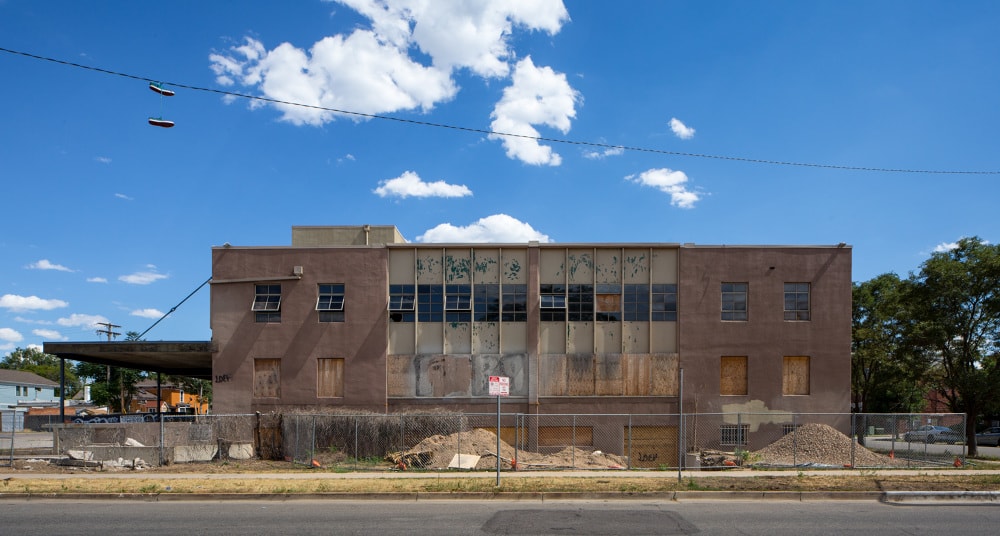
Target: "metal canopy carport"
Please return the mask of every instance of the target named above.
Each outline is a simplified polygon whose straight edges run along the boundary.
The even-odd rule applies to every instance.
[[[152,372],[210,380],[212,376],[212,355],[215,348],[211,341],[127,341],[123,342],[43,342],[43,352],[65,359],[112,366],[129,368]]]

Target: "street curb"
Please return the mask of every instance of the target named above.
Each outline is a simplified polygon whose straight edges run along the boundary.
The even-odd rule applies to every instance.
[[[889,503],[910,503],[933,502],[966,503],[991,503],[1000,502],[1000,492],[996,491],[953,491],[931,492],[907,492],[900,491],[896,492],[884,492],[883,501]]]
[[[169,501],[231,501],[235,500],[272,501],[317,500],[366,501],[370,500],[411,502],[445,500],[463,500],[548,501],[599,500],[614,501],[637,500],[656,500],[673,502],[737,500],[772,501],[826,501],[841,500],[890,502],[883,492],[796,492],[774,491],[671,491],[664,492],[429,492],[355,493],[351,492],[263,494],[249,493],[14,493],[0,493],[0,499],[45,500],[111,501],[116,500],[156,502]],[[936,492],[925,492],[930,496],[935,496]]]

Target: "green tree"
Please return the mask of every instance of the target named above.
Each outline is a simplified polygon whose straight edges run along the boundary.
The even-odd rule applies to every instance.
[[[56,356],[42,352],[36,348],[17,348],[11,352],[0,361],[0,368],[5,369],[26,371],[31,372],[52,381],[59,382],[60,378],[61,359]],[[80,387],[80,382],[70,365],[65,368],[65,383],[68,397],[74,395]]]
[[[135,369],[80,362],[76,367],[76,375],[82,378],[91,378],[91,398],[96,404],[108,406],[109,411],[123,413],[127,412],[138,392],[137,384],[146,377],[144,372]],[[139,332],[129,331],[126,335],[126,341],[139,341]]]
[[[867,413],[902,412],[919,411],[923,401],[925,388],[921,381],[929,366],[923,352],[909,344],[907,337],[908,313],[905,295],[909,283],[890,272],[865,282],[853,284],[852,333],[852,394],[856,408]]]
[[[1000,395],[1000,365],[998,361],[998,346],[1000,342],[1000,246],[987,243],[977,237],[961,239],[953,250],[935,253],[922,264],[920,272],[910,277],[912,285],[908,298],[914,321],[911,340],[933,355],[935,365],[929,377],[931,384],[947,402],[953,411],[966,413],[967,418],[967,440],[970,457],[976,455],[975,424],[982,411],[994,405]]]

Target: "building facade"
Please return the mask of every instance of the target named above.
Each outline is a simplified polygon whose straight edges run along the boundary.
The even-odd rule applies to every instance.
[[[666,414],[681,411],[705,413],[843,413],[850,412],[851,248],[843,244],[828,246],[710,246],[687,244],[410,244],[391,226],[293,227],[291,246],[212,248],[213,412],[228,413],[336,407],[381,412],[443,408],[469,412],[493,412],[497,400],[489,395],[490,376],[509,377],[510,393],[503,411],[530,414]]]

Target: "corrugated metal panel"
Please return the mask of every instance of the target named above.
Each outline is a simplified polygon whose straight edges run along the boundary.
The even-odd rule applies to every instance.
[[[490,283],[495,284],[500,282],[500,250],[496,249],[475,249],[473,252],[473,278],[476,284],[485,283]]]
[[[444,349],[443,353],[454,354],[467,354],[472,352],[472,334],[471,323],[465,322],[446,322],[444,325]]]
[[[425,354],[437,354],[444,353],[443,336],[443,327],[442,323],[435,322],[417,323],[417,346],[416,353]]]
[[[415,354],[415,336],[416,324],[411,322],[390,322],[388,325],[388,354]]]
[[[539,322],[539,354],[561,354],[566,352],[567,327],[565,322]]]
[[[504,249],[502,252],[502,263],[503,267],[502,274],[502,283],[527,284],[528,280],[528,271],[527,250],[523,249]]]
[[[414,269],[414,265],[415,251],[411,249],[390,249],[388,252],[389,276],[389,284],[415,284]]]
[[[609,249],[611,248],[596,249],[596,258],[595,281],[598,283],[620,283],[622,280],[622,250],[619,248]]]
[[[566,261],[568,282],[572,283],[587,284],[592,284],[594,280],[594,267],[595,263],[592,249],[571,249],[567,251]]]
[[[590,322],[567,322],[567,334],[566,353],[594,353],[594,324]]]
[[[527,322],[507,322],[502,324],[500,334],[500,352],[505,353],[516,353],[528,351],[527,333]]]
[[[471,284],[472,280],[472,253],[470,249],[452,249],[446,249],[444,261],[444,274],[446,283],[467,284]]]

